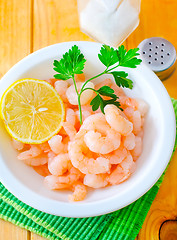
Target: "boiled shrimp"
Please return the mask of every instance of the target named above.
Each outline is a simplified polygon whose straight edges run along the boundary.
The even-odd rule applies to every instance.
[[[60,183],[57,176],[49,175],[50,176],[46,176],[44,179],[44,183],[47,188],[51,190],[67,189],[70,189],[71,187],[71,186],[65,183]]]
[[[94,174],[105,173],[109,171],[110,167],[109,160],[103,157],[98,157],[94,158],[94,154],[92,157],[91,155],[89,156],[91,153],[84,141],[84,136],[86,132],[87,131],[83,129],[76,134],[76,138],[72,143],[71,141],[68,148],[69,152],[69,156],[72,163],[75,168],[79,169],[82,173],[87,174]],[[78,134],[79,136],[79,137],[77,136]]]
[[[75,80],[78,82],[84,82],[85,80],[85,74],[83,73],[81,74],[75,74]]]
[[[17,157],[19,160],[25,160],[37,157],[38,156],[42,153],[42,150],[40,149],[41,148],[35,145],[30,145],[30,149],[20,153]]]
[[[69,195],[69,201],[81,201],[85,199],[87,193],[87,189],[85,185],[81,182],[76,182],[78,183],[75,183],[73,187],[74,189],[74,191],[72,195]]]
[[[36,157],[31,158],[27,159],[24,159],[23,162],[28,165],[31,166],[38,166],[46,164],[48,161],[48,159],[47,154],[42,153],[42,154]]]
[[[45,165],[33,166],[33,169],[40,175],[44,177],[48,176],[49,174],[50,176],[50,173],[48,169],[48,165],[47,164],[43,164]]]
[[[60,154],[56,156],[49,158],[48,167],[49,170],[51,174],[56,176],[63,175],[71,166],[71,162],[69,158],[69,156],[66,152],[65,154]]]
[[[63,125],[63,127],[65,131],[69,137],[71,141],[73,140],[76,134],[76,130],[74,126],[75,125],[73,125],[69,122],[64,122]]]
[[[73,84],[67,89],[66,94],[67,98],[70,104],[74,105],[78,105],[78,98],[77,93],[76,93],[74,84]],[[80,100],[82,105],[85,105],[86,104],[91,100],[93,95],[93,91],[89,89],[87,91],[86,89],[82,95],[81,93],[81,97]],[[76,84],[78,92],[80,92],[81,88],[83,85],[83,83],[81,82],[77,82]],[[94,84],[92,82],[88,82],[85,87],[86,88],[94,88]]]
[[[132,108],[128,107],[124,110],[125,115],[129,118],[128,119],[133,123],[133,132],[136,134],[141,131],[142,123],[141,115],[139,111],[138,110],[134,111]]]
[[[126,107],[130,107],[134,109],[135,110],[137,110],[138,106],[138,104],[136,100],[132,98],[130,98],[125,95],[126,96],[120,96],[119,99],[120,102],[122,107],[125,108]]]
[[[111,86],[112,84],[112,80],[108,78],[106,79],[103,81],[102,81],[99,83],[95,85],[95,89],[97,90],[102,87],[106,85],[107,86]]]
[[[120,146],[121,136],[120,134],[115,131],[111,129],[110,128],[107,132],[106,130],[106,137],[102,136],[102,134],[93,130],[87,132],[84,137],[84,140],[88,148],[93,152],[102,154],[106,154],[111,152],[115,150]]]
[[[76,122],[76,114],[73,109],[69,108],[67,109],[66,110],[66,122],[68,122],[72,124],[74,126]]]
[[[128,135],[123,137],[123,143],[125,147],[127,150],[131,150],[134,149],[135,145],[135,135],[132,133],[131,133]]]
[[[107,121],[112,128],[117,131],[121,134],[125,136],[131,133],[133,129],[133,124],[121,115],[121,110],[119,109],[114,105],[106,105],[105,109],[104,107],[106,121]]]
[[[12,138],[12,144],[15,150],[19,150],[17,151],[23,150],[23,149],[25,145],[25,144],[16,140]]]
[[[64,102],[67,102],[66,92],[68,87],[68,82],[61,80],[57,80],[54,85],[55,88],[58,93],[61,97]]]
[[[128,151],[126,149],[123,145],[122,143],[118,149],[114,151],[109,154],[108,154],[104,157],[107,157],[109,160],[111,165],[112,164],[118,164],[122,162],[127,156],[128,155]]]
[[[136,99],[138,98],[135,99],[137,103],[137,110],[142,114],[140,115],[144,117],[148,111],[149,107],[147,103],[143,100],[141,99]]]
[[[131,155],[129,154],[121,163],[117,165],[116,170],[115,168],[111,174],[110,174],[108,178],[108,182],[113,185],[118,184],[119,184],[127,179],[131,174],[134,171],[135,167],[135,162],[134,164],[133,159]]]
[[[108,174],[86,174],[83,181],[84,185],[94,188],[99,188],[104,187],[108,185],[108,181],[107,180]]]
[[[71,167],[68,171],[68,174],[63,176],[59,176],[58,179],[59,182],[61,183],[65,183],[71,185],[80,179],[82,179],[84,175],[77,169],[71,165]]]
[[[113,130],[106,121],[105,116],[101,113],[97,113],[95,114],[90,116],[84,121],[82,126],[81,129],[84,129],[88,131],[84,136],[84,140],[89,149],[93,152],[102,154],[106,154],[111,152],[117,149],[120,145],[120,134]]]
[[[63,153],[67,151],[66,147],[67,147],[66,145],[62,143],[62,136],[60,135],[56,135],[52,137],[48,142],[49,145],[52,151],[56,154]]]
[[[135,139],[135,146],[133,150],[131,152],[132,155],[134,160],[136,161],[138,159],[142,152],[142,138],[138,136],[136,136]]]
[[[44,143],[38,145],[41,149],[42,151],[46,153],[50,151],[51,150],[49,145],[48,142],[44,142]]]

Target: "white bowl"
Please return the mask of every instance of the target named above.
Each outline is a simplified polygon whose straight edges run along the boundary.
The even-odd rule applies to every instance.
[[[129,74],[129,78],[133,80],[134,84],[133,90],[125,90],[129,96],[144,99],[149,105],[149,111],[146,117],[145,124],[145,130],[142,155],[137,161],[137,168],[134,174],[126,181],[119,185],[108,187],[102,189],[90,190],[85,200],[81,202],[72,203],[68,202],[68,195],[69,191],[50,191],[43,186],[43,178],[32,169],[16,159],[17,153],[11,146],[11,139],[5,129],[2,121],[0,119],[0,180],[10,192],[22,201],[31,206],[37,209],[51,214],[69,217],[86,217],[104,214],[120,209],[135,201],[144,194],[154,185],[165,169],[169,161],[174,146],[176,126],[175,121],[175,117],[171,101],[169,96],[163,85],[156,75],[149,69],[145,65],[141,64],[137,69],[125,69]],[[102,71],[104,67],[97,58],[101,45],[97,43],[85,42],[67,42],[50,46],[33,53],[26,57],[9,70],[0,81],[0,98],[9,85],[15,81],[22,78],[48,79],[52,77],[54,73],[52,64],[54,59],[58,59],[74,44],[78,45],[85,56],[87,60],[85,68],[85,73],[91,76]]]

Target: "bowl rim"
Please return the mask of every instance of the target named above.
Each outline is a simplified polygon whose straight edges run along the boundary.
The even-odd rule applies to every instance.
[[[176,135],[176,123],[174,111],[171,100],[165,88],[159,79],[147,66],[142,63],[136,70],[149,76],[149,83],[153,84],[155,89],[158,89],[157,94],[159,100],[163,102],[164,108],[162,109],[165,123],[172,127],[166,129],[167,138],[163,142],[163,146],[166,150],[165,153],[160,153],[159,158],[163,156],[163,160],[160,165],[155,164],[154,166],[155,170],[150,173],[151,178],[149,179],[147,174],[143,176],[144,184],[138,183],[132,188],[130,192],[126,194],[117,202],[116,196],[108,199],[103,199],[95,202],[77,203],[69,203],[51,200],[52,206],[49,204],[49,200],[29,189],[17,179],[14,176],[9,170],[2,158],[0,156],[0,163],[1,167],[0,172],[0,180],[8,190],[20,200],[34,208],[47,213],[65,217],[88,217],[97,216],[115,211],[124,207],[135,201],[147,192],[158,180],[164,171],[169,161],[172,154]],[[42,62],[56,53],[56,49],[69,48],[75,44],[83,48],[91,47],[96,49],[100,48],[102,44],[93,42],[79,41],[72,41],[70,42],[66,42],[54,44],[38,50],[30,54],[14,65],[2,78],[0,82],[0,87],[6,79],[7,79],[12,75],[18,73],[20,76],[21,69],[26,68],[26,72],[29,67],[28,64],[33,58],[33,67],[37,63],[39,64],[42,58]],[[46,58],[46,52],[49,53]],[[168,109],[168,113],[167,115],[166,109]],[[138,192],[135,190],[138,189]]]

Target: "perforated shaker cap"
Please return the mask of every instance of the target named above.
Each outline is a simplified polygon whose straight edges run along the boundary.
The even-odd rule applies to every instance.
[[[170,42],[163,38],[159,37],[153,37],[144,40],[139,44],[138,48],[140,49],[139,51],[141,58],[145,64],[147,64],[158,76],[161,80],[165,80],[167,78],[174,72],[176,63],[176,52],[175,48]]]

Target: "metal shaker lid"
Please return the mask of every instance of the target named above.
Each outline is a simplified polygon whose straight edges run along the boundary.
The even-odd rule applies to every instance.
[[[141,58],[145,64],[149,66],[158,76],[161,80],[165,80],[167,78],[172,74],[175,69],[176,56],[176,52],[175,48],[170,42],[163,38],[159,37],[154,37],[143,40],[138,47]]]

